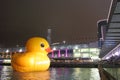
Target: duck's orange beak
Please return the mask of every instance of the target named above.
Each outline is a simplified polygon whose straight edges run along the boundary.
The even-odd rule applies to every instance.
[[[49,53],[52,52],[52,49],[50,48],[46,48],[48,49],[44,49]]]

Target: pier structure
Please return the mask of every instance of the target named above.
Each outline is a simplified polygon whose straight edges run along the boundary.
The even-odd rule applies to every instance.
[[[106,64],[110,64],[114,66],[119,65],[120,65],[120,0],[112,0],[109,11],[108,16],[108,18],[106,19],[99,20],[97,24],[98,24],[98,40],[100,49],[100,53],[99,57],[101,58],[102,63]],[[98,69],[99,69],[101,80],[118,80],[117,74],[118,75],[117,73],[116,76],[111,73],[106,72],[104,68],[103,70],[103,67],[99,67]],[[115,66],[114,68],[116,68]],[[108,75],[109,73],[109,77]],[[112,78],[111,76],[112,74]]]
[[[119,64],[120,60],[119,56],[120,58],[120,0],[112,0],[111,5],[109,11],[108,17],[107,19],[99,20],[98,23],[98,38],[100,49],[100,53],[99,57],[104,61],[114,62]]]

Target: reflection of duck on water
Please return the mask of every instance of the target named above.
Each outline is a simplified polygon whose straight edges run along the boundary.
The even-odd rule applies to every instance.
[[[45,71],[49,68],[50,64],[50,61],[47,55],[51,50],[50,50],[48,42],[44,39],[39,37],[35,37],[30,39],[27,41],[26,48],[26,52],[24,53],[19,54],[21,53],[15,53],[12,57],[11,63],[14,70],[17,71],[23,72],[38,71]]]
[[[27,72],[23,73],[19,72],[13,72],[12,78],[11,80],[13,80],[13,79],[16,80],[50,80],[50,72],[48,71],[44,71],[42,72]]]

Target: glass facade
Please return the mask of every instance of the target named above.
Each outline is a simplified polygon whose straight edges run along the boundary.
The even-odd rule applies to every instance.
[[[49,55],[50,58],[86,58],[95,59],[99,59],[99,55],[100,51],[98,47],[97,49],[97,46],[92,45],[94,46],[92,46],[88,44],[78,44],[80,45],[76,44],[78,45],[58,45],[52,46],[53,52],[50,54]]]

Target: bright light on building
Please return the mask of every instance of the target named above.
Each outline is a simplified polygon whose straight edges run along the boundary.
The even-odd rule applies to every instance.
[[[53,50],[56,50],[56,47],[53,47]]]
[[[9,49],[8,50],[7,48],[6,53],[9,53]]]
[[[106,57],[106,59],[110,59],[110,57]]]
[[[117,56],[119,56],[119,53],[117,52],[113,53]]]
[[[11,63],[11,60],[9,59],[5,59],[4,58],[3,63]]]
[[[75,46],[74,49],[78,49],[78,46]]]
[[[19,53],[20,52],[24,51],[21,49],[23,48],[19,49]]]

